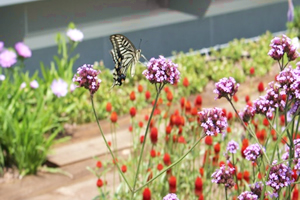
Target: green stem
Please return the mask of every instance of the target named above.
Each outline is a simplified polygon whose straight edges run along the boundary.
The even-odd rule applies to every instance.
[[[135,190],[134,192],[137,192],[150,183],[160,176],[165,172],[171,168],[176,165],[180,162],[193,150],[206,135],[205,134],[200,138],[199,138],[197,142],[182,156],[176,161],[163,170],[153,178],[143,185]]]
[[[133,199],[133,196],[136,191],[135,190],[136,185],[140,168],[140,166],[143,154],[146,141],[149,127],[153,116],[154,110],[155,110],[159,95],[163,86],[158,88],[155,84],[157,92],[154,104],[148,121],[144,136],[144,138],[141,151],[139,158],[138,165],[134,181],[133,187],[131,191],[132,192],[132,196],[131,199]]]
[[[101,134],[108,149],[112,157],[115,162],[115,166],[116,165],[120,175],[121,175],[124,180],[131,191],[133,191],[124,175],[124,174],[121,170],[119,166],[111,149],[109,145],[108,144],[101,127],[95,110],[93,98],[93,95],[91,95],[91,99],[93,111],[96,119],[97,124]]]
[[[227,187],[225,187],[225,194],[226,200],[228,200],[227,191]]]

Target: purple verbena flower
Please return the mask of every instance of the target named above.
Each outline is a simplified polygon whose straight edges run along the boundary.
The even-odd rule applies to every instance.
[[[259,199],[261,197],[262,189],[263,191],[263,186],[264,186],[262,182],[255,182],[255,183],[249,186],[252,193],[257,195]]]
[[[17,52],[20,57],[27,58],[31,57],[32,53],[28,46],[26,45],[22,42],[19,42],[15,44],[15,48]]]
[[[255,110],[252,106],[246,105],[246,108],[245,106],[244,111],[240,112],[239,113],[239,114],[241,118],[244,122],[249,122],[251,118],[252,119],[255,115]]]
[[[76,29],[69,29],[66,34],[70,39],[71,40],[75,42],[81,42],[83,40],[84,36],[82,32],[80,30]]]
[[[38,82],[35,80],[34,80],[30,82],[30,87],[34,89],[37,89],[39,86]]]
[[[293,94],[295,90],[295,86],[292,87],[292,86],[298,78],[300,78],[294,71],[291,66],[289,66],[284,69],[284,70],[280,72],[276,78],[276,79],[278,83],[278,87],[284,90],[280,93],[282,94],[286,94],[293,95]]]
[[[289,4],[288,8],[287,17],[288,22],[292,22],[294,19],[294,7],[292,1],[293,0],[288,0],[288,6]]]
[[[0,66],[2,66],[4,68],[8,68],[15,64],[17,61],[17,56],[15,52],[13,51],[7,50],[3,50],[0,54]]]
[[[55,96],[56,95],[58,97],[62,97],[66,96],[66,95],[68,91],[68,85],[64,80],[60,79],[56,80],[53,80],[52,84],[51,85],[51,89]]]
[[[219,99],[223,97],[227,98],[225,99],[230,99],[231,97],[235,95],[238,90],[239,84],[237,83],[236,85],[236,82],[234,78],[230,77],[228,78],[221,78],[219,82],[215,83],[215,88],[213,92],[217,94],[219,96],[215,97],[215,99]]]
[[[2,41],[0,41],[0,52],[3,50],[4,46],[4,42]]]
[[[200,126],[204,128],[204,131],[206,135],[210,135],[210,136],[214,135],[218,133],[225,133],[224,131],[227,127],[228,126],[227,122],[227,118],[223,116],[223,112],[221,108],[214,108],[210,109],[203,109],[202,111],[198,112],[199,118]]]
[[[290,115],[294,115],[299,113],[300,100],[296,100],[293,105],[292,105],[290,110],[288,112],[289,115],[288,115],[290,118]]]
[[[258,200],[258,196],[257,195],[252,193],[253,192],[246,191],[244,192],[242,192],[237,198],[240,200]]]
[[[239,144],[233,140],[232,140],[228,142],[226,150],[228,151],[226,152],[229,152],[235,154],[237,149],[239,149]]]
[[[250,161],[255,162],[259,156],[260,157],[263,154],[261,145],[257,144],[251,144],[253,145],[249,145],[243,152],[244,154],[246,159]]]
[[[162,199],[165,200],[179,200],[176,194],[172,193],[171,193],[167,195]]]
[[[230,168],[230,166],[228,170],[224,164],[219,168],[221,169],[218,169],[213,173],[211,177],[213,178],[212,181],[213,182],[219,184],[224,184],[226,188],[232,188],[235,184],[233,176],[233,174],[235,170],[235,168]]]
[[[294,60],[298,57],[298,53],[296,47],[292,44],[291,39],[286,36],[287,35],[282,35],[282,37],[281,38],[277,37],[273,38],[270,45],[271,48],[267,55],[271,56],[274,60],[281,60],[284,54],[285,53],[286,53],[289,60],[289,61],[293,61]]]
[[[299,176],[300,172],[300,139],[294,139],[293,141],[294,145],[293,150],[294,150],[293,154],[294,153],[293,159],[294,167],[294,168]],[[288,145],[286,143],[285,148],[285,152],[282,156],[283,161],[284,160],[288,160],[289,158],[289,153],[290,149]]]
[[[178,65],[173,63],[172,61],[167,59],[160,55],[158,59],[152,58],[150,60],[147,65],[147,69],[143,71],[143,75],[152,83],[165,83],[176,84],[178,81],[180,77],[180,73],[178,69]]]
[[[273,166],[271,167],[269,175],[268,180],[266,183],[266,184],[274,189],[272,194],[269,195],[274,196],[278,196],[278,192],[283,188],[288,186],[294,182],[293,178],[292,177],[293,172],[292,171],[288,166],[282,163],[280,164],[276,164],[278,160],[274,160],[272,164]]]
[[[84,65],[78,68],[77,70],[77,74],[75,74],[73,78],[73,82],[75,82],[79,83],[79,87],[83,87],[89,90],[91,95],[93,95],[98,89],[100,85],[101,80],[97,77],[100,72],[100,70],[98,71],[94,69],[93,70],[93,65],[88,64],[84,64]]]

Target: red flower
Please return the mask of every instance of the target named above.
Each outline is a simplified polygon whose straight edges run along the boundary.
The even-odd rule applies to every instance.
[[[191,113],[192,116],[197,116],[198,115],[198,111],[197,107],[193,107],[195,108],[192,108]]]
[[[211,145],[212,145],[213,140],[212,136],[206,136],[205,139],[205,144],[210,146]]]
[[[111,146],[111,141],[108,141],[108,145]]]
[[[232,112],[228,112],[227,119],[230,120],[234,117],[233,116]]]
[[[218,143],[217,142],[214,146],[214,150],[217,155],[220,151],[220,144]]]
[[[139,84],[138,87],[138,92],[141,93],[143,92],[143,86]]]
[[[103,185],[103,181],[99,178],[97,181],[96,185],[98,186],[96,187],[102,187]]]
[[[160,171],[163,169],[163,165],[159,163],[157,166],[157,170]]]
[[[112,110],[112,105],[109,101],[106,105],[106,110],[107,112],[111,112]]]
[[[127,170],[127,169],[126,165],[122,165],[121,170],[124,174]]]
[[[199,196],[198,200],[204,200],[204,197],[202,193],[199,195]]]
[[[111,117],[110,118],[112,123],[116,123],[118,118],[118,116],[116,112],[112,112],[111,115]]]
[[[222,111],[222,116],[226,117],[227,113],[227,112],[225,108],[223,108]]]
[[[166,128],[166,133],[167,135],[171,133],[172,129],[172,128],[169,124]]]
[[[188,87],[189,86],[189,82],[187,78],[185,77],[184,76],[183,82],[183,86]]]
[[[184,108],[185,102],[185,98],[183,96],[180,100],[181,109],[182,108]]]
[[[178,142],[179,143],[186,144],[185,138],[183,136],[179,136],[177,140]]]
[[[250,73],[250,75],[254,75],[255,71],[255,68],[253,67],[251,67],[249,71]]]
[[[176,177],[174,176],[170,176],[169,181],[169,193],[176,193]]]
[[[234,94],[233,99],[235,102],[238,102],[238,97],[235,95]]]
[[[191,105],[190,101],[187,101],[185,105],[185,109],[186,113],[190,113],[192,108],[191,109]]]
[[[194,103],[195,107],[201,107],[202,105],[202,98],[199,94],[196,98]]]
[[[195,195],[199,196],[199,194],[200,196],[203,190],[203,183],[201,178],[199,177],[197,177],[195,181]]]
[[[118,161],[118,159],[116,158],[114,159],[113,160],[113,164],[116,164]]]
[[[231,133],[231,129],[228,125],[227,129],[227,133]]]
[[[248,184],[250,180],[250,175],[249,171],[244,171],[243,174],[243,178]]]
[[[164,89],[164,90],[167,94],[170,90],[168,86],[165,86]]]
[[[142,144],[144,140],[144,135],[141,135],[140,138],[140,143]]]
[[[152,144],[156,144],[158,139],[158,129],[156,127],[152,127],[150,131],[150,137]]]
[[[264,118],[263,121],[263,125],[267,127],[269,126],[269,122],[267,118]]]
[[[150,154],[152,158],[156,157],[156,151],[153,149],[151,149]]]
[[[173,98],[173,95],[171,91],[170,90],[167,94],[167,100],[170,102],[172,102]]]
[[[130,100],[133,101],[136,99],[135,92],[133,90],[130,94]]]
[[[248,147],[249,145],[249,141],[246,137],[244,140],[243,138],[242,145]]]
[[[96,168],[101,168],[102,166],[102,165],[101,161],[97,161],[96,166],[98,167]]]
[[[151,192],[149,188],[145,188],[143,192],[143,200],[151,200]]]
[[[293,191],[292,196],[292,200],[299,200],[299,192],[297,186],[296,186]]]
[[[136,114],[136,108],[135,107],[131,107],[130,109],[130,113],[131,117],[134,117]]]
[[[258,88],[257,86],[259,93],[260,91],[260,93],[264,91],[264,85],[261,81],[258,85]]]
[[[280,117],[280,125],[283,126],[285,125],[285,117],[286,116],[282,115]]]
[[[243,177],[243,173],[241,172],[240,171],[237,175],[237,179],[241,181]]]
[[[148,100],[151,98],[151,93],[147,90],[145,93],[145,99]]]
[[[129,126],[128,130],[129,128],[129,132],[132,132],[133,128],[132,126]]]
[[[167,153],[165,153],[163,160],[165,165],[168,166],[171,164],[170,155]]]
[[[177,126],[180,126],[182,124],[181,117],[182,116],[176,115],[174,119],[175,119],[174,123],[175,122],[174,124]]]
[[[247,103],[251,100],[250,99],[249,95],[246,95],[245,98],[246,103]]]
[[[220,161],[219,166],[220,167],[223,165],[225,165],[225,162],[224,161]]]
[[[145,115],[144,120],[147,121],[149,120],[149,116],[147,115]]]

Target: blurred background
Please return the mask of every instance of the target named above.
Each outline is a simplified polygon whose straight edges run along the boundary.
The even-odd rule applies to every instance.
[[[191,48],[195,50],[225,43],[235,38],[247,38],[261,35],[267,31],[276,32],[286,30],[288,0],[210,0],[202,1],[191,0],[187,1],[177,0],[87,0],[46,0],[42,1],[30,0],[0,0],[0,40],[5,42],[5,46],[12,46],[19,41],[24,41],[33,51],[33,56],[25,61],[26,67],[32,72],[39,68],[40,61],[49,64],[57,50],[55,36],[58,31],[65,34],[69,22],[74,22],[84,35],[84,39],[73,54],[80,53],[80,57],[75,64],[75,68],[85,63],[103,60],[106,67],[112,69],[114,65],[109,52],[112,47],[109,38],[110,34],[121,33],[128,37],[137,47],[142,49],[142,53],[149,59],[158,55],[171,56],[173,51],[182,51],[187,52]],[[294,6],[300,5],[300,0],[293,0]]]

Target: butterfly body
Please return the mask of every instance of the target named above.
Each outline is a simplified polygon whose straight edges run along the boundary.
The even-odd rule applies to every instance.
[[[112,88],[116,85],[122,85],[126,78],[126,73],[129,67],[130,67],[130,73],[132,77],[134,76],[135,72],[135,66],[138,61],[139,63],[139,60],[141,56],[141,51],[140,49],[136,49],[132,42],[126,37],[120,34],[110,35],[110,40],[113,46],[113,48],[111,51],[112,57],[115,64],[115,67],[113,71],[113,76],[114,82]]]

